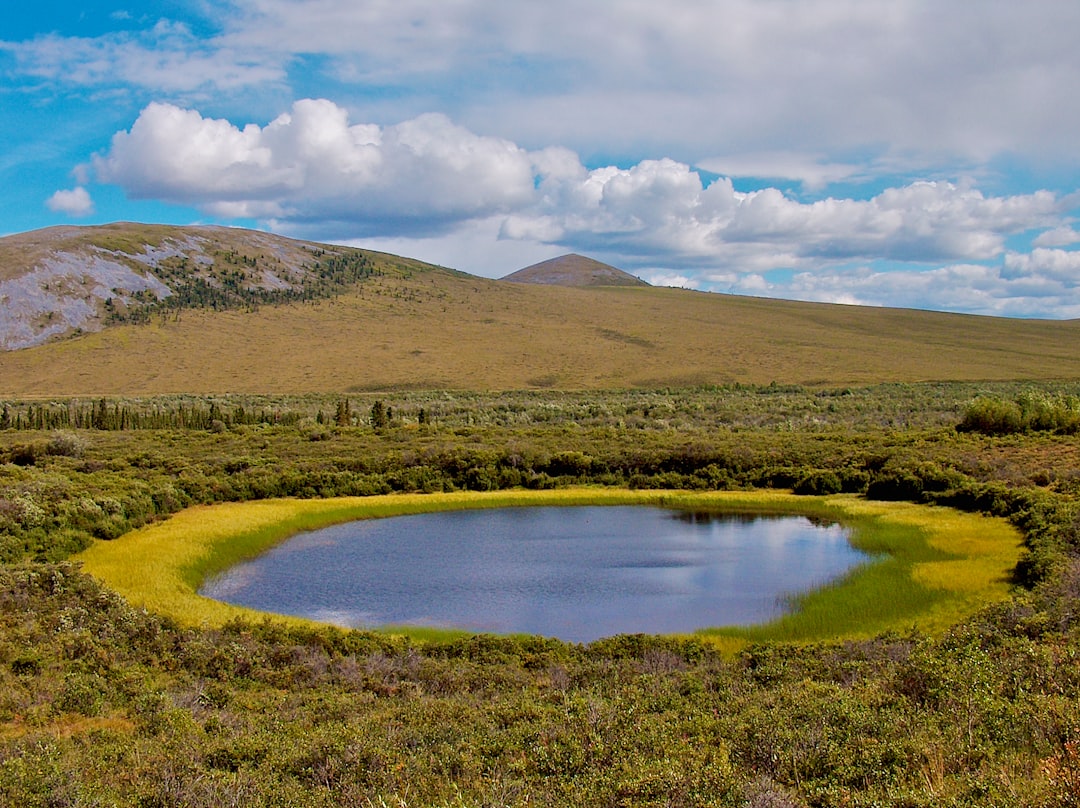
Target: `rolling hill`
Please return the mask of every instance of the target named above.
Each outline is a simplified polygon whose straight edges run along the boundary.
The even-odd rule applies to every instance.
[[[575,254],[569,254],[531,265],[506,276],[501,280],[522,283],[584,287],[595,286],[650,286],[646,282],[619,269],[587,257]]]
[[[228,310],[331,297],[368,277],[409,268],[417,262],[362,250],[292,240],[262,232],[226,227],[178,227],[121,223],[97,227],[55,227],[0,239],[0,349],[8,350],[35,346],[58,337],[102,329],[105,325],[146,322],[154,314],[197,308]]]
[[[0,398],[176,393],[283,393],[372,391],[398,389],[597,389],[781,382],[824,386],[938,380],[1080,379],[1080,322],[1028,321],[915,311],[781,301],[644,286],[569,286],[488,280],[394,256],[290,240],[245,230],[129,225],[51,229],[0,240],[0,328],[33,326],[46,332],[54,309],[67,325],[29,347],[0,352]]]

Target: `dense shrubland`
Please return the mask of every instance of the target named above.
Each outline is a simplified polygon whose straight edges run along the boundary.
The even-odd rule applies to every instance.
[[[967,406],[958,428],[964,431],[975,431],[991,435],[1000,435],[1031,432],[1053,432],[1059,434],[1076,434],[1080,429],[1080,397],[1061,393],[1049,394],[1045,392],[1028,390],[1011,399],[995,396],[980,396]]]
[[[41,806],[405,805],[1060,806],[1080,804],[1080,446],[1063,424],[1010,435],[966,427],[979,399],[1065,401],[1076,389],[931,385],[824,391],[781,387],[600,394],[416,394],[335,399],[159,399],[151,401],[7,402],[0,445],[0,805]],[[838,490],[948,505],[1008,517],[1023,530],[1028,544],[1015,595],[938,637],[907,635],[805,647],[758,645],[727,659],[699,639],[620,637],[580,647],[543,639],[478,637],[431,645],[366,633],[237,623],[220,630],[188,630],[130,607],[63,560],[95,538],[109,539],[192,504],[271,497],[585,484],[706,489],[777,486],[815,494]]]

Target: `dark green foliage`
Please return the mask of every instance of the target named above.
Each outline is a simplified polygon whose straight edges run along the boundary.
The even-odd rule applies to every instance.
[[[211,263],[205,264],[182,257],[163,260],[153,272],[171,290],[171,294],[160,298],[148,291],[131,293],[131,303],[121,307],[109,299],[105,305],[106,321],[112,323],[147,323],[157,315],[178,317],[182,311],[192,309],[232,310],[237,309],[254,310],[260,306],[310,301],[329,298],[370,277],[380,274],[371,258],[359,252],[331,254],[321,250],[315,260],[299,272],[288,271],[272,262],[260,264],[257,258],[240,254],[235,250],[216,250]],[[267,288],[262,277],[264,270],[284,275],[274,286]]]
[[[844,488],[843,484],[839,475],[832,471],[812,471],[801,478],[793,487],[794,493],[805,495],[827,495],[840,493]]]
[[[380,400],[376,400],[372,406],[370,416],[371,426],[376,430],[384,430],[389,424],[390,418],[384,403]]]
[[[923,489],[924,485],[923,480],[910,470],[893,470],[888,472],[875,475],[868,484],[866,494],[868,498],[889,501],[922,501]]]

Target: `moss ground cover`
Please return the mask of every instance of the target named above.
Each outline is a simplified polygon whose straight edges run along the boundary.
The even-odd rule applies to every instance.
[[[646,504],[688,509],[759,513],[796,513],[837,520],[852,526],[854,545],[880,557],[834,583],[793,599],[793,613],[765,627],[707,633],[733,640],[781,639],[798,640],[871,636],[879,631],[914,627],[937,631],[984,604],[1007,596],[1009,575],[1021,552],[1020,533],[1002,520],[906,503],[871,503],[852,496],[798,497],[780,492],[719,492],[699,493],[593,488],[574,488],[554,491],[471,492],[314,500],[275,500],[196,507],[112,541],[98,543],[77,556],[87,570],[136,603],[189,625],[221,625],[231,619],[256,616],[251,611],[198,596],[197,590],[204,579],[299,532],[355,519],[383,517],[437,510],[525,505]],[[417,630],[412,636],[433,636],[430,630]]]

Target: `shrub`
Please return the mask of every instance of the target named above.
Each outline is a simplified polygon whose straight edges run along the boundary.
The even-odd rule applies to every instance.
[[[53,704],[54,710],[61,712],[70,712],[88,716],[96,716],[102,712],[105,702],[103,693],[105,689],[105,681],[96,674],[73,671],[65,675],[64,682],[60,692]]]
[[[902,470],[882,472],[872,478],[867,486],[866,497],[869,499],[887,501],[901,501],[906,500],[921,501],[924,488],[923,481],[910,471]]]
[[[1017,433],[1023,431],[1023,420],[1020,406],[1013,402],[991,397],[979,397],[969,404],[957,429],[963,432],[978,432],[990,435],[1000,435]]]
[[[801,495],[828,495],[840,493],[843,489],[843,485],[838,475],[832,471],[824,470],[815,470],[802,477],[793,488],[793,493]]]
[[[844,468],[837,472],[842,484],[842,493],[864,493],[868,485],[870,477],[868,473],[862,470],[853,468]]]
[[[33,443],[23,444],[12,446],[8,453],[8,461],[17,466],[33,466],[48,453],[48,448],[46,444],[42,442],[35,442]]]
[[[1021,394],[1017,400],[1025,429],[1040,431],[1054,431],[1072,434],[1080,429],[1080,398],[1058,394],[1054,395],[1030,391]]]
[[[1066,434],[1074,434],[1080,430],[1080,400],[1075,396],[1028,391],[1019,395],[1015,402],[993,397],[979,397],[969,404],[957,428],[960,431],[978,432],[989,435],[1001,435],[1032,431],[1050,431]]]
[[[88,441],[75,432],[67,431],[53,433],[46,450],[49,455],[81,458],[88,447]]]

